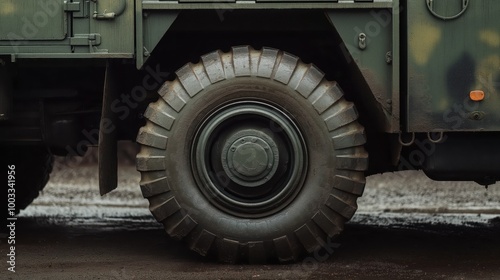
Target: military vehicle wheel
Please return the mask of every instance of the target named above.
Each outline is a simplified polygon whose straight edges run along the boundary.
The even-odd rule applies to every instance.
[[[147,124],[140,129],[137,140],[142,146],[137,158],[137,168],[141,173],[141,187],[143,195],[150,200],[150,209],[155,218],[162,223],[170,236],[185,240],[191,249],[203,255],[212,255],[225,262],[244,262],[293,261],[324,246],[329,239],[341,231],[345,222],[351,218],[357,208],[356,200],[363,192],[365,181],[364,172],[368,164],[368,156],[363,147],[365,140],[364,129],[357,121],[357,112],[353,104],[344,100],[342,91],[336,83],[325,80],[322,73],[314,66],[303,63],[297,58],[287,53],[269,48],[257,50],[244,46],[234,48],[228,53],[216,51],[202,57],[199,63],[186,65],[177,71],[177,79],[166,82],[159,91],[161,98],[150,105],[145,113]]]
[[[21,210],[29,206],[48,182],[53,165],[53,156],[48,152],[46,148],[40,147],[31,147],[14,146],[10,147],[0,147],[1,161],[6,174],[7,172],[8,165],[15,165],[15,193],[16,215]]]

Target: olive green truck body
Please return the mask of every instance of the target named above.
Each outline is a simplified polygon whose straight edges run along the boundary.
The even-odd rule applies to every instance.
[[[155,122],[148,104],[158,99],[156,92],[165,81],[172,81],[177,77],[191,94],[182,74],[182,64],[197,65],[200,56],[215,51],[238,54],[242,46],[260,60],[265,59],[268,48],[278,49],[297,57],[306,64],[315,64],[328,81],[335,80],[343,90],[346,100],[354,104],[366,139],[364,147],[370,156],[366,166],[352,168],[367,175],[410,169],[422,169],[430,177],[437,180],[471,180],[488,186],[500,179],[500,1],[496,0],[253,0],[180,0],[176,1],[130,0],[0,0],[0,146],[9,147],[42,146],[48,148],[52,154],[64,156],[84,153],[87,146],[99,145],[101,194],[116,188],[116,144],[118,140],[134,140],[151,147],[164,140],[148,126],[139,131],[148,119]],[[138,170],[150,170],[154,156],[143,162],[147,147],[138,157]]]

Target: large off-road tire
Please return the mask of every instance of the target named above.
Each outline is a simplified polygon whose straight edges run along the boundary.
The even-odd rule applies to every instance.
[[[7,175],[7,169],[10,164],[15,166],[15,214],[29,206],[48,182],[53,165],[53,157],[49,151],[44,147],[24,146],[12,146],[10,147],[0,147],[0,151],[2,168]],[[4,191],[5,202],[7,202],[7,190]]]
[[[345,222],[351,218],[357,208],[356,200],[363,193],[368,156],[363,146],[366,140],[363,127],[357,122],[358,115],[354,105],[343,98],[343,94],[337,83],[325,80],[322,72],[312,65],[305,64],[293,55],[270,48],[256,50],[242,45],[227,53],[216,51],[206,55],[196,64],[189,63],[177,71],[177,79],[166,82],[159,91],[161,98],[150,105],[145,113],[147,124],[140,129],[137,140],[142,146],[137,158],[137,168],[141,173],[141,187],[143,195],[150,201],[150,209],[156,219],[162,223],[170,236],[185,240],[191,249],[203,255],[212,255],[225,262],[266,262],[276,260],[283,262],[296,260],[306,253],[321,249],[328,239],[340,233]]]

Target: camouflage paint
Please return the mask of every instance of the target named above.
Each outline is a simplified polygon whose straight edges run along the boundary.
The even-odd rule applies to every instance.
[[[500,131],[498,106],[500,99],[500,16],[500,0],[482,0],[470,1],[465,12],[454,20],[444,20],[436,17],[429,10],[425,1],[421,1],[408,1],[407,6],[408,41],[407,46],[408,65],[407,130],[413,132],[442,131]],[[434,12],[443,16],[450,16],[458,13],[462,8],[462,0],[434,0]],[[468,94],[473,90],[483,90],[486,95],[485,100],[478,102],[471,101]]]

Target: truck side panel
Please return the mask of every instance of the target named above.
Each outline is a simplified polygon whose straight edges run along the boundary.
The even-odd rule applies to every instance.
[[[500,131],[498,107],[500,100],[500,17],[500,1],[494,0],[464,1],[460,0],[448,1],[436,1],[407,1],[408,25],[408,112],[407,128],[411,132],[442,131]],[[477,89],[486,93],[483,101],[475,102],[470,99],[469,93]]]

